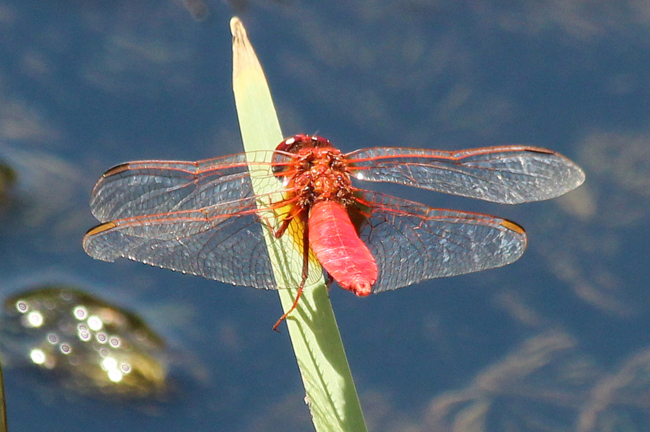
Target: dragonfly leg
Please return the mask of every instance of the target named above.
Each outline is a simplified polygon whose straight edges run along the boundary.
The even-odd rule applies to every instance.
[[[301,278],[296,297],[293,304],[290,309],[281,316],[277,322],[273,325],[273,330],[279,333],[278,327],[288,316],[292,312],[296,309],[299,300],[301,296],[308,277],[309,271],[309,251],[308,228],[308,224],[304,223],[303,242],[303,266]]]
[[[302,294],[304,287],[304,286],[306,279],[303,279],[298,289],[298,291],[295,299],[293,304],[289,310],[283,314],[273,326],[273,330],[279,333],[278,327],[288,316],[288,315],[296,309],[299,300]]]
[[[273,234],[275,238],[281,238],[284,233],[288,227],[290,223],[293,218],[293,216],[289,216],[282,220],[280,227],[276,230],[273,230]]]
[[[277,229],[270,227],[275,238],[280,238],[288,228],[290,224],[294,219],[302,217],[303,209],[299,208],[295,208],[281,220],[280,225]]]

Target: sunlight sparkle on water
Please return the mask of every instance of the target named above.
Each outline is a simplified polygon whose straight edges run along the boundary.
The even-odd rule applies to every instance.
[[[44,352],[40,349],[33,349],[30,353],[30,357],[32,361],[36,364],[41,365],[45,362],[46,356]]]
[[[88,313],[86,308],[85,307],[80,305],[81,306],[76,306],[73,310],[73,315],[79,320],[84,320],[86,317]]]
[[[91,330],[96,331],[100,330],[103,326],[103,322],[100,317],[96,315],[93,315],[89,317],[87,321],[88,325]]]
[[[36,311],[30,311],[26,316],[26,326],[35,328],[39,327],[43,324],[44,320],[43,316],[40,312]]]

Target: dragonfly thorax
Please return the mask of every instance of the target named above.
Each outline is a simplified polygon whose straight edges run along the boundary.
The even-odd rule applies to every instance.
[[[304,148],[299,151],[293,162],[293,169],[288,170],[293,174],[288,183],[288,190],[299,196],[298,203],[302,208],[307,208],[320,201],[336,201],[346,207],[352,203],[353,197],[351,178],[347,163],[339,150],[331,147],[315,147],[311,148]]]

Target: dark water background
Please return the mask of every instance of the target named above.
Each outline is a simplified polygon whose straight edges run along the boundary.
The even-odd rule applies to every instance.
[[[336,288],[331,296],[370,431],[645,431],[650,429],[650,300],[649,289],[650,141],[650,1],[621,0],[616,2],[550,1],[284,1],[280,3],[258,0],[238,7],[271,85],[285,135],[319,132],[345,151],[372,146],[404,146],[449,149],[521,143],[547,147],[569,156],[586,170],[587,182],[579,191],[553,201],[509,207],[389,186],[381,190],[433,206],[490,213],[518,221],[530,232],[530,247],[522,259],[511,266],[478,274],[430,282],[361,300]],[[20,183],[0,216],[0,295],[4,298],[39,283],[68,282],[136,312],[169,341],[175,391],[165,400],[108,402],[61,389],[42,374],[4,368],[9,430],[116,431],[306,431],[312,428],[289,338],[269,329],[281,313],[277,294],[222,284],[122,260],[112,264],[94,261],[81,250],[81,236],[96,222],[89,212],[88,195],[96,179],[113,164],[136,159],[201,159],[242,151],[231,88],[230,7],[215,0],[204,0],[211,16],[200,22],[199,0],[6,0],[0,3],[0,157],[17,170]]]

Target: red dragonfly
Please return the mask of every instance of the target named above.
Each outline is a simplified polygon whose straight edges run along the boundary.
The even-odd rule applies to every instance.
[[[569,159],[547,149],[527,146],[504,146],[455,151],[377,147],[343,154],[327,140],[318,136],[298,135],[283,140],[274,152],[245,153],[194,162],[170,161],[145,161],[124,163],[108,170],[95,185],[91,198],[91,212],[102,224],[88,231],[83,240],[84,251],[96,259],[111,261],[121,257],[233,284],[265,289],[278,289],[262,230],[269,229],[277,240],[289,231],[303,255],[303,272],[294,308],[308,277],[310,259],[316,258],[336,284],[360,296],[400,288],[428,279],[464,274],[507,265],[521,257],[527,244],[524,228],[506,219],[481,214],[433,208],[414,202],[357,188],[351,181],[390,182],[499,203],[514,204],[550,199],[577,188],[585,179],[583,171]],[[277,179],[282,195],[256,196],[249,171],[263,169],[268,173],[262,180]],[[260,207],[265,198],[270,204]]]

